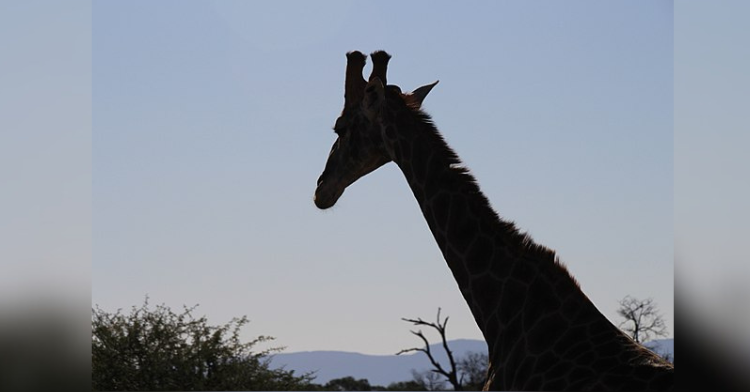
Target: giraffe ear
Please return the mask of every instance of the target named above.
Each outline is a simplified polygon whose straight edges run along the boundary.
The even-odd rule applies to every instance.
[[[367,116],[371,121],[377,117],[380,112],[380,109],[384,101],[384,87],[381,81],[378,77],[372,77],[365,88],[365,92],[362,105]]]
[[[421,107],[422,103],[426,97],[435,85],[438,84],[439,80],[429,84],[420,87],[416,89],[412,92],[406,95],[406,99],[408,104],[414,107],[419,108]]]

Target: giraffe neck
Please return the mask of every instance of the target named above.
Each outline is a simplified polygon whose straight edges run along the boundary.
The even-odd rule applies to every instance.
[[[391,116],[392,122],[382,127],[387,150],[406,178],[439,247],[488,345],[491,364],[489,382],[503,382],[494,386],[519,388],[527,385],[513,384],[513,380],[530,380],[535,372],[541,372],[575,353],[582,366],[590,366],[591,355],[599,355],[597,345],[613,344],[607,349],[619,353],[624,346],[635,351],[632,341],[608,321],[581,291],[578,285],[563,266],[557,262],[554,252],[536,244],[527,236],[519,232],[512,223],[500,219],[471,176],[434,127],[428,116],[419,111]],[[535,365],[527,364],[531,357]],[[596,352],[587,356],[580,353]]]
[[[499,318],[513,318],[520,310],[518,303],[523,302],[523,286],[528,286],[534,279],[537,267],[543,263],[554,266],[554,253],[541,247],[533,245],[526,237],[518,233],[511,223],[502,221],[491,207],[475,180],[461,164],[459,159],[426,117],[420,119],[419,112],[412,115],[399,115],[400,124],[385,127],[386,144],[394,162],[399,166],[411,188],[432,233],[459,287],[488,343],[492,347],[503,324]],[[516,303],[502,303],[514,299]],[[540,257],[547,260],[535,260]]]

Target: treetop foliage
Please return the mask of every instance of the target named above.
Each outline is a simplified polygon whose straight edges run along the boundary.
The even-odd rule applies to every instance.
[[[282,349],[275,348],[258,351],[253,351],[255,345],[274,339],[268,336],[259,336],[249,342],[242,342],[239,335],[241,329],[249,322],[246,316],[233,319],[227,324],[216,326],[209,325],[205,317],[194,318],[193,313],[197,306],[185,307],[181,313],[176,313],[163,304],[150,309],[147,298],[142,306],[133,308],[129,314],[124,314],[119,310],[111,314],[99,308],[92,309],[92,386],[94,390],[293,390],[310,389],[311,374],[296,376],[293,371],[269,368],[269,355]]]

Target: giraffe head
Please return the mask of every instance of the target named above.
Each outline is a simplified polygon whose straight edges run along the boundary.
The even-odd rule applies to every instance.
[[[365,81],[362,74],[366,58],[360,51],[348,52],[345,85],[345,104],[341,115],[336,119],[334,127],[337,138],[332,147],[324,170],[318,180],[314,198],[315,205],[321,209],[327,209],[334,205],[347,187],[360,178],[393,160],[386,146],[384,131],[386,107],[390,113],[402,110],[419,110],[424,99],[437,82],[421,87],[410,93],[402,93],[399,87],[386,84],[386,75],[388,62],[391,56],[382,50],[372,53],[373,68],[369,81]]]

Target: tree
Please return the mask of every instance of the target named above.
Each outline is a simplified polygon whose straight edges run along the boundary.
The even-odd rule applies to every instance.
[[[657,310],[657,306],[652,298],[648,298],[644,300],[639,300],[630,296],[626,296],[620,302],[620,307],[617,312],[626,319],[619,326],[632,337],[637,343],[643,343],[648,341],[657,336],[667,336],[667,329],[664,320]]]
[[[323,389],[330,391],[371,391],[372,387],[367,379],[355,379],[350,376],[341,378],[333,379],[324,385]]]
[[[468,352],[463,358],[459,359],[457,366],[459,371],[462,375],[461,379],[463,380],[463,389],[468,390],[479,391],[483,389],[487,376],[487,371],[489,367],[489,362],[488,355],[484,353]]]
[[[481,353],[469,352],[463,357],[457,360],[456,366],[459,376],[458,378],[461,384],[461,389],[465,391],[481,391],[485,385],[488,366],[488,357],[486,353]],[[412,369],[413,382],[423,390],[434,391],[446,390],[446,380],[444,376],[431,370],[419,372]]]
[[[412,369],[413,382],[417,384],[422,389],[426,391],[442,391],[447,390],[446,385],[446,380],[442,375],[438,373],[433,370],[423,371],[417,371]]]
[[[196,307],[185,307],[182,313],[177,314],[163,304],[150,310],[147,298],[141,308],[134,307],[128,316],[120,312],[109,313],[97,307],[92,310],[92,386],[94,390],[293,390],[308,389],[312,375],[295,376],[294,372],[281,369],[269,369],[269,355],[282,349],[276,348],[253,352],[254,345],[274,339],[267,336],[260,336],[249,342],[241,342],[239,335],[240,329],[249,322],[246,317],[236,318],[222,326],[210,326],[205,317],[195,318],[192,314]]]
[[[428,389],[418,382],[413,380],[407,381],[397,382],[389,384],[386,390],[391,391],[427,391]]]
[[[424,344],[423,348],[415,347],[399,351],[397,355],[415,351],[425,353],[433,367],[430,371],[424,372],[411,371],[416,382],[428,390],[443,390],[445,380],[457,391],[466,390],[481,390],[486,379],[488,364],[487,354],[471,353],[457,362],[448,345],[446,334],[446,329],[449,316],[441,321],[440,310],[438,307],[437,318],[435,323],[425,321],[420,318],[416,319],[401,319],[417,326],[427,326],[436,330],[441,337],[443,349],[448,357],[449,369],[444,368],[435,358],[431,350],[429,342],[421,330],[411,332],[422,340]]]

